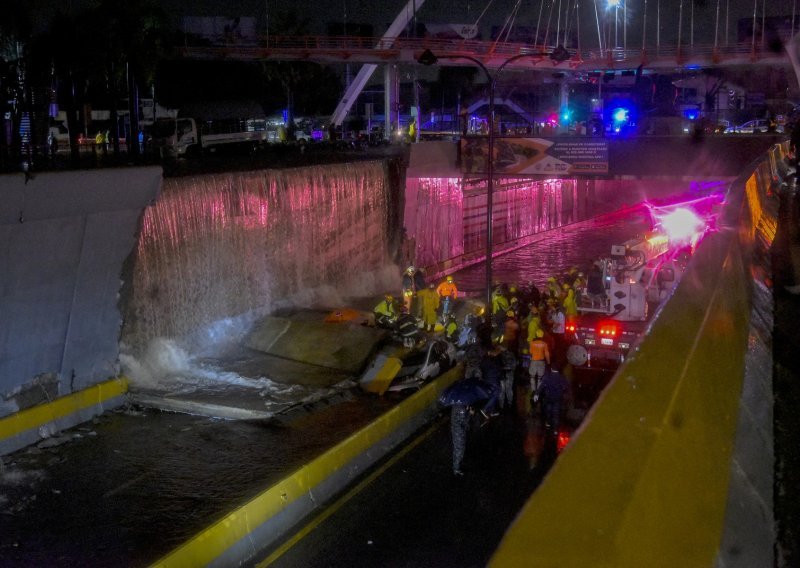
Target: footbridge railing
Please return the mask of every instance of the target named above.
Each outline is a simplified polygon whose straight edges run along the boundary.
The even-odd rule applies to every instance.
[[[642,64],[650,67],[701,64],[705,66],[743,65],[759,63],[775,63],[790,64],[784,49],[773,50],[746,42],[724,46],[708,44],[651,46],[647,48],[566,48],[568,57],[551,59],[558,46],[515,42],[503,42],[474,39],[449,39],[404,37],[380,38],[337,36],[303,36],[271,35],[249,43],[230,41],[220,37],[217,41],[193,41],[187,36],[184,45],[176,49],[177,56],[193,59],[275,60],[297,60],[326,62],[375,63],[398,62],[415,63],[420,54],[427,49],[439,56],[446,56],[448,65],[475,65],[468,59],[458,59],[458,55],[479,59],[489,68],[505,64],[509,58],[522,54],[531,55],[509,65],[523,69],[546,68],[589,70],[597,69],[634,68]]]
[[[507,533],[492,560],[491,566],[585,567],[724,566],[774,566],[772,387],[772,299],[768,250],[774,239],[777,225],[778,189],[786,147],[777,145],[730,185],[718,223],[718,230],[702,241],[674,295],[656,318],[638,352],[618,372],[587,419]]]

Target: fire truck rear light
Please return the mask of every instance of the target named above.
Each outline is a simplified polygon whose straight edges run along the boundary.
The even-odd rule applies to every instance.
[[[567,446],[571,439],[571,435],[568,431],[564,430],[560,430],[557,437],[557,452],[561,451]]]
[[[619,327],[617,323],[614,322],[610,323],[600,323],[598,330],[599,335],[612,338],[617,336],[619,333]]]

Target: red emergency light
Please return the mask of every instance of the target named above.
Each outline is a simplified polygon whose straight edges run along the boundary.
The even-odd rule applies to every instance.
[[[576,322],[572,321],[569,321],[565,323],[565,328],[568,333],[575,333],[577,329],[577,327]]]
[[[569,432],[565,430],[559,430],[557,438],[557,452],[561,452],[568,444],[570,442],[571,436]]]
[[[613,321],[609,321],[607,322],[601,322],[598,327],[598,334],[602,337],[606,337],[613,338],[617,336],[620,331],[618,322]]]

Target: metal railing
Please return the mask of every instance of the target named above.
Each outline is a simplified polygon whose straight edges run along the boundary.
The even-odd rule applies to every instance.
[[[269,58],[322,59],[351,60],[379,62],[406,58],[410,61],[417,55],[427,49],[441,56],[467,55],[481,59],[489,66],[513,56],[521,54],[540,54],[542,59],[529,58],[513,63],[518,67],[531,67],[544,62],[551,66],[566,63],[573,67],[583,64],[636,64],[661,60],[682,63],[698,60],[712,64],[721,64],[727,62],[757,62],[762,60],[787,59],[785,52],[776,52],[748,42],[732,44],[724,46],[710,44],[649,46],[645,48],[567,48],[570,58],[565,62],[552,61],[550,57],[557,46],[536,44],[459,39],[416,38],[400,37],[391,39],[345,36],[292,36],[270,35],[250,44],[220,42],[216,43],[194,41],[188,36],[179,52],[183,57],[258,59]],[[450,59],[450,64],[458,64],[457,60]]]

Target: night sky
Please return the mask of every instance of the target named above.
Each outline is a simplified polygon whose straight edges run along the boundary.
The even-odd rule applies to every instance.
[[[222,2],[215,0],[155,0],[173,19],[177,26],[182,16],[243,16],[256,18],[260,29],[264,29],[267,11],[274,17],[279,12],[291,9],[310,19],[309,33],[325,34],[329,22],[343,22],[371,24],[377,33],[381,33],[406,4],[406,0],[229,0]],[[490,0],[425,0],[418,13],[418,22],[475,24]],[[691,7],[694,3],[695,43],[713,43],[717,0],[683,0],[683,38],[686,44],[690,41]],[[642,16],[647,3],[648,44],[655,41],[656,9],[659,0],[628,0],[628,46],[642,45]],[[730,41],[736,41],[737,21],[741,18],[752,18],[754,5],[753,0],[719,0],[720,9],[719,30],[721,43],[724,32],[726,3],[730,11],[729,21]],[[489,36],[491,28],[502,26],[517,0],[491,0],[491,4],[480,24],[484,38]],[[677,34],[679,5],[682,0],[660,0],[662,42],[674,42]],[[591,48],[598,42],[593,0],[581,0],[581,37]],[[89,4],[92,0],[31,0],[31,4],[44,22],[57,9],[76,9]],[[541,0],[522,0],[514,25],[535,27],[540,11]],[[791,16],[793,0],[756,0],[758,16],[762,14],[762,6],[766,7],[766,16]],[[566,6],[567,0],[544,0],[544,21],[550,8],[551,1]],[[554,34],[557,24],[555,10],[551,22],[551,29]],[[595,0],[602,11],[607,0]],[[618,15],[621,20],[623,12],[621,8]],[[620,22],[620,37],[623,29]]]

